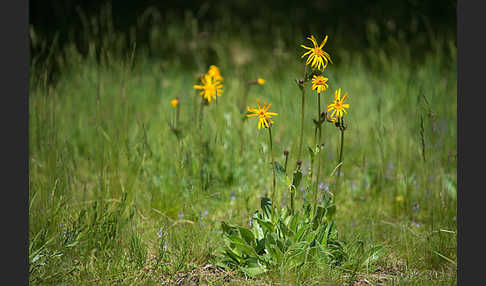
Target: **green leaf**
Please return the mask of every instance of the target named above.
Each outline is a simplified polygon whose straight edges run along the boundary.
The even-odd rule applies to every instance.
[[[279,219],[279,229],[280,229],[282,233],[285,238],[293,237],[295,234],[282,222],[283,221]]]
[[[226,222],[222,221],[221,225],[223,232],[229,235],[233,235],[237,233],[237,228],[233,226],[228,225]]]
[[[233,245],[229,245],[234,249],[234,248],[238,249],[241,253],[244,253],[250,256],[258,256],[255,250],[252,246],[247,244],[244,240],[237,236],[233,235],[228,235],[227,237]]]
[[[272,202],[269,198],[265,197],[262,197],[261,200],[261,208],[263,212],[264,217],[269,218],[270,218],[272,211]]]
[[[274,226],[271,222],[265,221],[262,220],[258,218],[254,218],[257,222],[266,232],[270,232],[270,233],[274,231]]]
[[[315,231],[320,224],[324,215],[326,210],[323,207],[319,206],[317,207],[317,211],[312,221],[313,228]]]
[[[240,267],[241,270],[246,274],[251,277],[255,277],[266,272],[266,271],[265,267],[260,264],[257,259],[249,259],[248,261],[248,265],[244,267]]]
[[[247,244],[251,245],[255,245],[255,238],[252,232],[248,229],[240,226],[239,229],[240,234],[242,238],[246,241]]]
[[[265,246],[267,251],[271,256],[273,259],[273,263],[277,265],[282,261],[283,257],[283,253],[277,245],[278,243],[278,239],[277,239],[271,234],[270,233],[265,241]]]
[[[258,255],[260,255],[264,254],[265,250],[265,238],[258,240],[256,244],[255,250]]]
[[[226,248],[224,252],[225,255],[230,258],[238,264],[242,263],[243,261],[243,259],[237,254],[230,249]]]
[[[332,220],[335,214],[336,210],[336,206],[334,204],[329,206],[328,205],[327,210],[325,216],[326,219],[329,223]]]
[[[334,221],[329,221],[331,222],[327,224],[326,227],[323,237],[320,240],[320,244],[324,246],[325,247],[327,247],[328,243],[331,233],[332,230],[334,226]]]

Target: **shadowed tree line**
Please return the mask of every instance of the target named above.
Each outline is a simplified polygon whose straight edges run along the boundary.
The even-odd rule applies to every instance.
[[[48,43],[55,43],[57,49],[61,49],[67,42],[73,42],[82,54],[88,53],[89,46],[85,32],[86,26],[95,26],[92,20],[97,19],[100,32],[97,36],[100,43],[108,30],[127,35],[123,44],[123,53],[130,52],[134,41],[138,49],[145,46],[150,40],[151,25],[156,25],[161,28],[173,25],[183,25],[188,18],[197,19],[200,34],[223,31],[234,36],[245,35],[256,45],[267,45],[278,37],[286,45],[295,45],[296,37],[313,33],[317,35],[323,33],[334,35],[333,44],[335,48],[345,49],[352,52],[376,47],[390,42],[390,38],[397,39],[396,49],[405,44],[413,49],[414,57],[431,49],[431,39],[456,39],[456,2],[451,0],[403,0],[391,1],[383,0],[303,1],[239,1],[203,1],[199,0],[177,1],[157,1],[153,0],[129,1],[66,0],[62,1],[44,0],[33,0],[29,2],[30,24],[36,35]],[[47,57],[46,48],[31,43],[31,58],[36,57],[40,62]],[[158,16],[147,20],[147,15],[154,15],[154,10]],[[112,25],[105,30],[102,26],[108,22]],[[145,17],[146,22],[141,26],[141,20]],[[149,54],[158,52],[149,50]],[[135,34],[132,27],[137,27]],[[168,51],[160,51],[166,55]]]

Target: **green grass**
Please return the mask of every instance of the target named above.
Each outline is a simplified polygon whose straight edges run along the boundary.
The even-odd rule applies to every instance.
[[[210,40],[190,43],[177,39],[177,27],[165,41],[152,39],[152,45],[174,46],[182,52],[161,57],[150,57],[143,48],[134,54],[114,48],[120,35],[107,34],[101,66],[96,64],[94,50],[85,57],[71,44],[53,58],[60,66],[59,77],[54,85],[44,79],[50,70],[35,62],[31,65],[29,107],[29,183],[30,187],[29,228],[30,282],[34,285],[141,285],[168,284],[249,285],[294,284],[297,279],[304,285],[368,284],[433,285],[456,285],[456,109],[456,51],[453,42],[431,38],[431,50],[419,64],[413,62],[412,48],[403,45],[392,54],[387,47],[358,51],[332,49],[333,34],[329,38],[330,52],[334,62],[325,71],[331,91],[340,87],[349,94],[350,107],[345,136],[342,187],[335,197],[337,206],[335,219],[340,237],[348,241],[362,240],[365,246],[384,245],[386,250],[375,271],[361,271],[354,275],[340,269],[305,264],[300,273],[274,271],[251,280],[238,272],[226,272],[208,265],[216,249],[223,245],[220,221],[248,226],[250,215],[259,207],[260,197],[270,192],[272,180],[267,132],[258,129],[255,119],[242,122],[237,103],[248,79],[265,78],[266,84],[250,88],[248,103],[254,106],[258,98],[272,103],[272,111],[278,112],[273,129],[275,159],[284,164],[283,150],[290,150],[289,169],[294,170],[300,130],[300,92],[294,80],[302,76],[303,67],[299,45],[305,38],[296,36],[295,46],[255,46],[248,35],[239,39],[223,33],[214,35]],[[210,64],[219,65],[224,79],[224,94],[204,109],[202,130],[198,130],[199,103],[192,86]],[[335,177],[328,176],[337,165],[340,132],[329,124],[324,124],[323,135],[325,144],[320,179],[332,189]],[[307,85],[304,146],[313,144],[313,119],[316,107],[316,97]],[[180,97],[182,132],[180,141],[170,130],[175,111],[168,102],[176,96]],[[277,192],[281,205],[290,202],[285,181],[277,179]],[[321,100],[327,105],[332,99],[328,90]],[[297,203],[302,203],[304,193],[297,190]],[[205,156],[201,157],[201,141],[206,142]],[[304,168],[310,157],[304,148]],[[423,160],[422,137],[426,148]],[[403,201],[395,200],[401,194]]]

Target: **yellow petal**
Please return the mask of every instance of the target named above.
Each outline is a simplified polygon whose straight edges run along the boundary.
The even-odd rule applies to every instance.
[[[327,34],[319,47],[319,48],[323,49],[321,48],[326,44],[328,37]]]

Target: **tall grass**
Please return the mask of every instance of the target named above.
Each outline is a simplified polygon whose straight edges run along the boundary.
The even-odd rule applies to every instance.
[[[296,273],[271,273],[252,282],[240,276],[218,271],[207,263],[222,240],[219,224],[222,220],[245,224],[263,193],[270,193],[271,176],[262,175],[261,170],[272,168],[264,159],[270,152],[265,132],[255,132],[250,124],[241,124],[239,105],[247,80],[262,77],[267,81],[262,88],[251,88],[247,102],[255,102],[257,98],[268,99],[281,116],[272,131],[274,159],[284,165],[283,150],[289,150],[289,165],[295,165],[298,146],[291,144],[300,132],[300,92],[294,83],[302,70],[299,47],[306,35],[297,33],[291,46],[276,36],[263,46],[253,43],[251,33],[243,30],[239,38],[222,29],[203,27],[189,14],[180,25],[150,26],[148,46],[136,46],[136,26],[130,35],[118,32],[110,25],[85,19],[85,39],[89,52],[72,43],[59,50],[50,43],[44,45],[50,60],[60,68],[56,82],[49,82],[50,66],[31,59],[29,110],[29,183],[30,188],[29,227],[30,282],[35,285],[66,283],[71,284],[144,284],[207,281],[210,285],[268,283],[297,281]],[[311,265],[307,265],[300,280],[309,283],[318,279],[332,283],[347,283],[349,279],[414,284],[455,284],[456,254],[456,50],[453,40],[429,38],[431,48],[420,64],[414,61],[413,49],[392,38],[384,47],[356,51],[334,48],[332,38],[343,44],[343,35],[331,35],[327,47],[336,63],[327,72],[331,90],[346,86],[353,115],[348,117],[340,191],[336,198],[338,209],[336,219],[342,237],[349,240],[360,239],[365,247],[382,243],[387,249],[378,271],[358,273],[354,278],[344,270],[332,269],[324,273],[315,273]],[[200,141],[196,114],[199,102],[194,100],[192,85],[210,64],[218,64],[225,79],[225,91],[216,103],[205,110],[202,132],[205,144],[204,188],[200,188]],[[324,185],[333,186],[334,177],[329,177],[339,156],[339,134],[323,130],[326,135],[321,168]],[[180,141],[171,131],[169,125],[175,112],[169,101],[177,96],[180,100]],[[306,116],[304,146],[313,144],[311,116]],[[277,179],[277,195],[290,204],[286,183]],[[305,110],[315,111],[316,99],[305,101]],[[296,200],[310,200],[302,190],[297,190]],[[303,148],[303,169],[311,163]],[[244,152],[240,153],[240,131],[245,138]],[[389,48],[394,45],[401,45],[392,54]],[[142,16],[139,25],[149,25]]]

